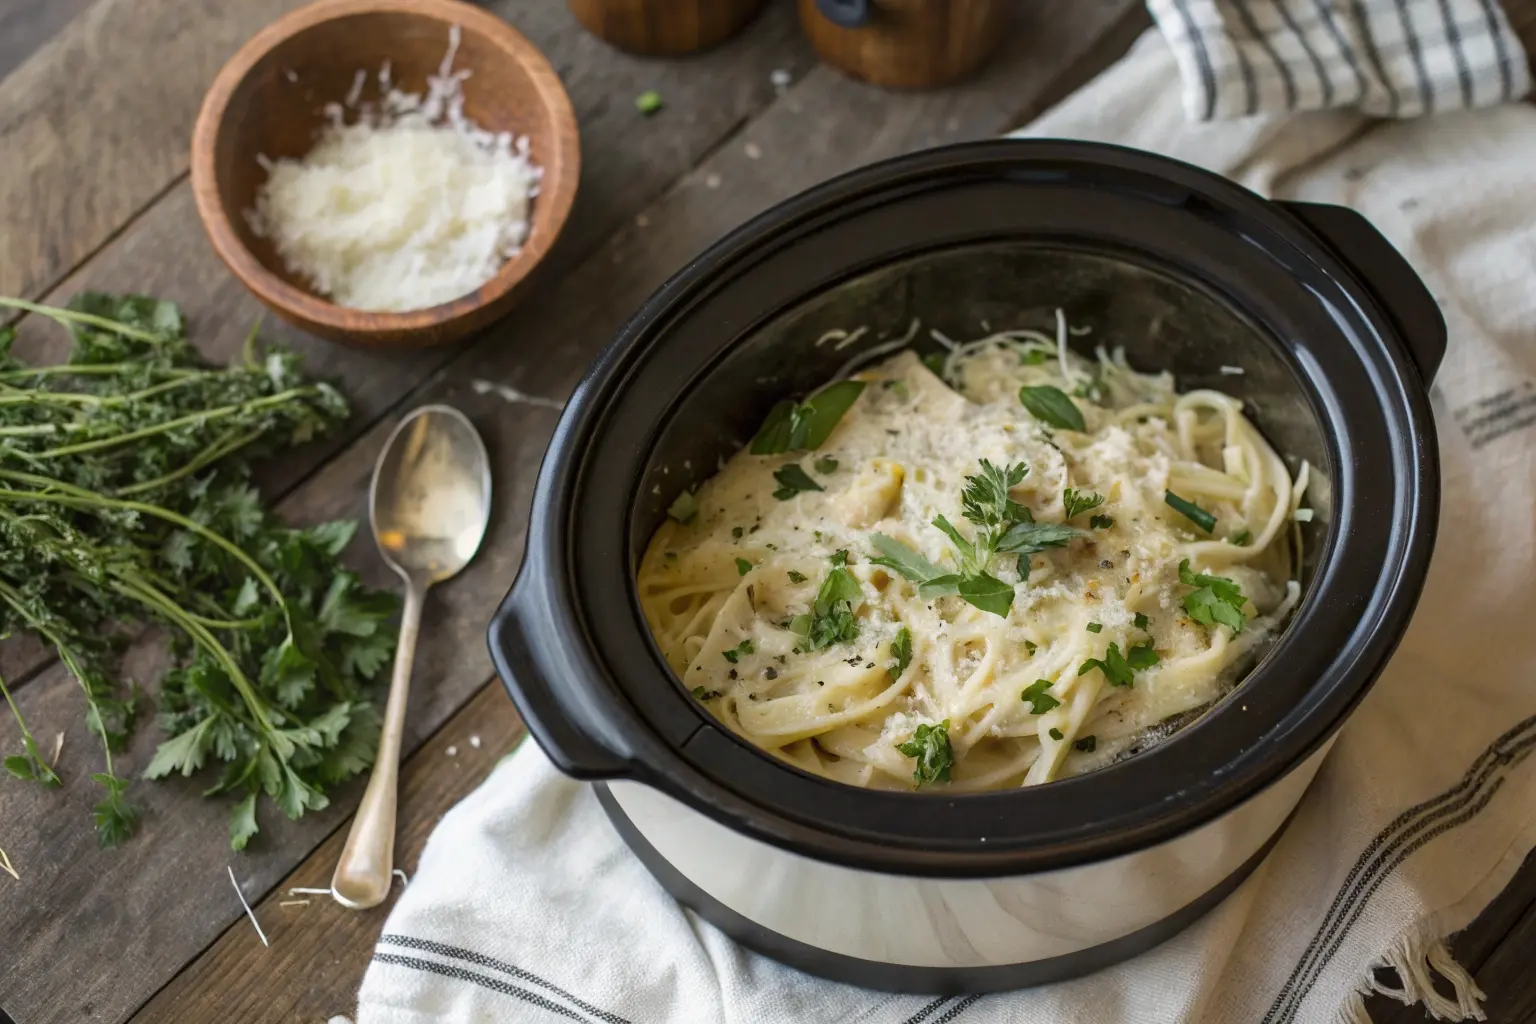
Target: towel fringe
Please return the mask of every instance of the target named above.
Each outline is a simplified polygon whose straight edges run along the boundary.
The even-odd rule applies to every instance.
[[[1487,997],[1468,971],[1458,964],[1441,938],[1415,931],[1403,935],[1371,966],[1338,1015],[1338,1024],[1372,1024],[1364,998],[1373,993],[1388,996],[1408,1006],[1421,1002],[1432,1017],[1438,1020],[1461,1021],[1487,1019],[1481,1003]],[[1448,982],[1455,995],[1445,996],[1435,985],[1435,975]],[[1396,987],[1378,977],[1378,971],[1391,970],[1399,981]]]

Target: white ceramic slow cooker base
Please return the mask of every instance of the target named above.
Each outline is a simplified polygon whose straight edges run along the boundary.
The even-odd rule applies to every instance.
[[[1326,745],[1273,786],[1206,825],[1162,844],[1111,860],[1046,873],[1002,878],[935,878],[882,874],[813,860],[746,837],[639,782],[598,784],[597,796],[627,844],[674,897],[746,946],[808,972],[869,987],[908,992],[979,992],[1021,987],[1076,977],[1138,954],[1182,930],[1238,887],[1272,847],[1325,755]]]

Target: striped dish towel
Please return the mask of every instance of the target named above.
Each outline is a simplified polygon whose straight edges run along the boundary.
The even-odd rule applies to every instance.
[[[1148,0],[1148,7],[1173,50],[1183,83],[1184,112],[1190,120],[1205,121],[1269,113],[1351,107],[1374,117],[1402,117],[1487,106],[1523,97],[1531,85],[1524,52],[1497,0]]]

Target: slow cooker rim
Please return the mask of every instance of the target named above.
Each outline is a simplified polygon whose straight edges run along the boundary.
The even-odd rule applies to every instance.
[[[1179,817],[1178,828],[1155,828],[1128,845],[1125,836],[1107,836],[1075,844],[1073,851],[1056,851],[1054,858],[1041,853],[1025,858],[1038,863],[1032,870],[1112,856],[1158,842],[1210,820],[1290,771],[1330,736],[1366,692],[1399,638],[1423,581],[1427,551],[1432,544],[1438,498],[1437,469],[1433,455],[1433,427],[1423,390],[1412,386],[1414,378],[1407,354],[1391,344],[1380,345],[1404,400],[1398,412],[1403,421],[1397,425],[1409,441],[1417,439],[1419,451],[1413,461],[1418,477],[1418,487],[1410,490],[1404,557],[1395,576],[1378,578],[1371,591],[1385,593],[1378,631],[1389,635],[1384,647],[1378,635],[1361,644],[1358,652],[1372,663],[1343,672],[1334,688],[1348,691],[1345,700],[1325,722],[1306,716],[1297,724],[1311,734],[1284,764],[1249,772],[1240,793],[1209,807],[1222,791],[1215,791]],[[686,299],[690,288],[702,287],[737,255],[761,243],[763,233],[774,231],[759,218],[737,230],[674,277],[648,301],[597,364],[570,405],[565,424],[588,440],[601,417],[595,413],[591,392],[601,383],[607,391],[618,386],[626,359],[637,358],[647,346],[640,344],[646,334]],[[1396,334],[1382,311],[1373,309],[1374,296],[1312,238],[1302,234],[1298,245],[1294,224],[1276,216],[1279,212],[1268,203],[1224,180],[1159,157],[1094,144],[1068,143],[1031,144],[1013,141],[964,144],[945,148],[949,159],[1007,149],[1007,157],[1018,157],[1017,147],[1045,145],[1074,158],[1100,159],[1108,149],[1122,159],[1155,164],[1155,173],[1167,174],[1170,168],[1207,177],[1204,183],[1230,201],[1236,189],[1240,203],[1259,219],[1278,222],[1282,235],[1291,235],[1291,244],[1309,256],[1360,308],[1359,312],[1377,337],[1388,338]],[[756,805],[729,807],[734,801],[714,792],[708,800],[697,792],[699,786],[723,788],[725,794],[734,795],[728,786],[692,771],[682,794],[649,760],[661,752],[676,757],[676,752],[643,741],[632,751],[642,768],[636,774],[706,810],[727,814],[731,825],[795,849],[805,843],[808,837],[789,835],[799,829],[768,829],[765,822],[749,818]],[[899,177],[934,157],[930,152],[866,167],[822,185],[776,209],[780,226],[826,207],[843,187],[871,188],[883,177]],[[557,495],[575,493],[582,458],[573,459],[569,442],[561,453],[553,444],[540,482],[537,515],[546,527],[560,524]],[[978,870],[956,871],[952,853],[944,853],[932,864],[915,866],[923,874],[987,874],[999,871],[998,857],[987,855],[985,867],[973,861]],[[553,588],[562,605],[580,617],[580,608],[561,572],[540,573]],[[865,867],[866,863],[845,850],[828,858]],[[924,859],[911,849],[901,851],[905,870],[913,870],[912,860]],[[968,801],[993,798],[1001,794],[977,794],[954,798]],[[999,852],[1004,860],[1019,861],[1020,854]],[[933,795],[914,795],[915,800],[934,800]],[[874,859],[889,869],[888,858]],[[963,856],[974,859],[976,851],[965,851]],[[636,738],[646,741],[657,738],[642,734]],[[1096,772],[1081,778],[1089,780],[1103,773]],[[1345,685],[1350,676],[1357,680],[1353,686]],[[811,855],[827,854],[822,848]],[[535,539],[530,533],[530,552]],[[674,685],[669,672],[666,683]]]

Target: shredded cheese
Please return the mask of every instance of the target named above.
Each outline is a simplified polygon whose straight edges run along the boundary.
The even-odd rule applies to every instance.
[[[456,25],[438,74],[428,77],[426,94],[408,94],[390,85],[388,65],[377,75],[383,97],[379,104],[359,103],[366,77],[360,70],[345,103],[325,107],[330,121],[313,149],[301,159],[259,160],[269,174],[246,218],[257,235],[272,240],[287,269],[342,306],[364,310],[404,311],[442,304],[467,294],[491,279],[527,238],[530,201],[536,195],[540,171],[528,159],[528,139],[484,130],[465,117],[462,84],[471,72],[451,69],[461,33]]]

